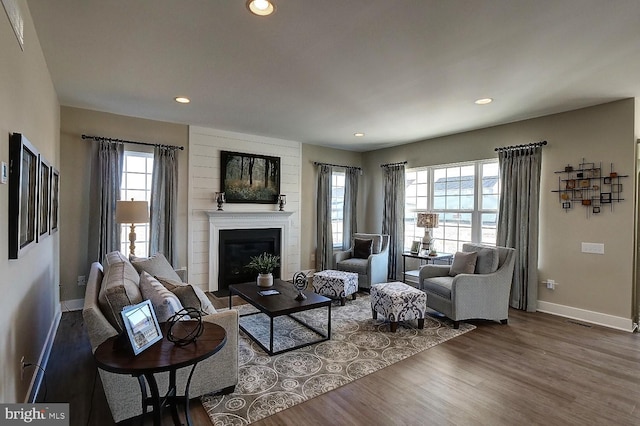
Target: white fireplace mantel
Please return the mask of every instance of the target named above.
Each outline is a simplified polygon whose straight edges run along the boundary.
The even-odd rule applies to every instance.
[[[288,270],[289,256],[288,252],[290,228],[290,218],[293,213],[292,211],[235,211],[235,212],[211,210],[206,212],[209,218],[209,291],[217,291],[219,288],[218,282],[219,274],[219,261],[218,257],[219,247],[219,233],[221,230],[240,229],[256,229],[279,228],[281,231],[281,246],[280,250],[281,262],[281,277],[287,277],[290,275]]]

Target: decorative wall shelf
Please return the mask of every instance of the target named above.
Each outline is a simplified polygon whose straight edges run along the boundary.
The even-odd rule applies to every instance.
[[[621,175],[614,171],[612,162],[608,173],[603,171],[601,162],[597,164],[588,162],[583,158],[575,170],[570,164],[563,170],[554,172],[558,175],[558,189],[551,192],[557,192],[562,208],[566,211],[570,210],[575,204],[585,207],[588,218],[591,213],[600,214],[604,206],[609,206],[612,212],[614,203],[624,201],[621,195],[623,188],[620,178],[625,178],[629,175]]]

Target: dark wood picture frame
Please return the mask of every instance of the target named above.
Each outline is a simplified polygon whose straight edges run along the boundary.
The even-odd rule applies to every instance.
[[[50,222],[50,233],[54,233],[58,231],[59,215],[59,188],[60,182],[59,171],[51,166],[51,199]]]
[[[38,239],[42,239],[49,235],[50,231],[50,219],[51,197],[51,164],[40,154],[39,169],[38,207]]]
[[[225,151],[221,151],[221,192],[224,192],[226,203],[252,203],[277,204],[280,191],[280,157]]]
[[[19,133],[14,133],[10,135],[9,148],[9,191],[8,214],[8,259],[18,259],[23,252],[33,244],[37,242],[37,210],[39,167],[39,154],[37,150],[28,140],[25,136]]]

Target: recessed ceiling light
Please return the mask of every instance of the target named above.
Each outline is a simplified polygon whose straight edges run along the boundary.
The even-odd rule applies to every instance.
[[[364,137],[365,135],[365,134],[361,132],[358,132],[354,133],[354,136],[357,137]]]
[[[493,100],[492,98],[482,98],[475,101],[475,104],[481,105],[485,105],[490,103],[494,101]]]
[[[178,97],[174,98],[176,102],[184,104],[186,104],[190,103],[190,99],[186,97]]]
[[[258,16],[267,16],[275,12],[275,5],[271,1],[267,0],[248,0],[246,5],[250,12]]]

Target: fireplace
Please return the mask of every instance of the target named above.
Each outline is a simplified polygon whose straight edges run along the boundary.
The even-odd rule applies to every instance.
[[[299,266],[299,251],[298,234],[292,232],[290,218],[294,213],[290,211],[206,211],[209,221],[208,264],[208,291],[216,292],[231,284],[224,277],[220,263],[220,237],[226,231],[248,231],[251,236],[240,244],[240,249],[254,242],[257,231],[268,230],[279,232],[279,252],[273,252],[280,255],[280,267],[278,272],[280,279],[290,279],[293,271],[295,272]],[[240,256],[244,258],[242,265],[246,265],[249,261],[249,255],[245,253]],[[255,272],[242,282],[248,282],[257,279]],[[268,250],[258,249],[256,255]]]
[[[250,270],[245,267],[253,256],[257,256],[265,252],[280,256],[281,238],[281,230],[277,228],[262,228],[260,229],[238,229],[220,230],[219,237],[218,264],[219,262],[218,291],[227,293],[229,284],[237,284],[246,282],[255,281],[257,274],[256,270]],[[274,278],[280,278],[280,266],[273,271]]]

